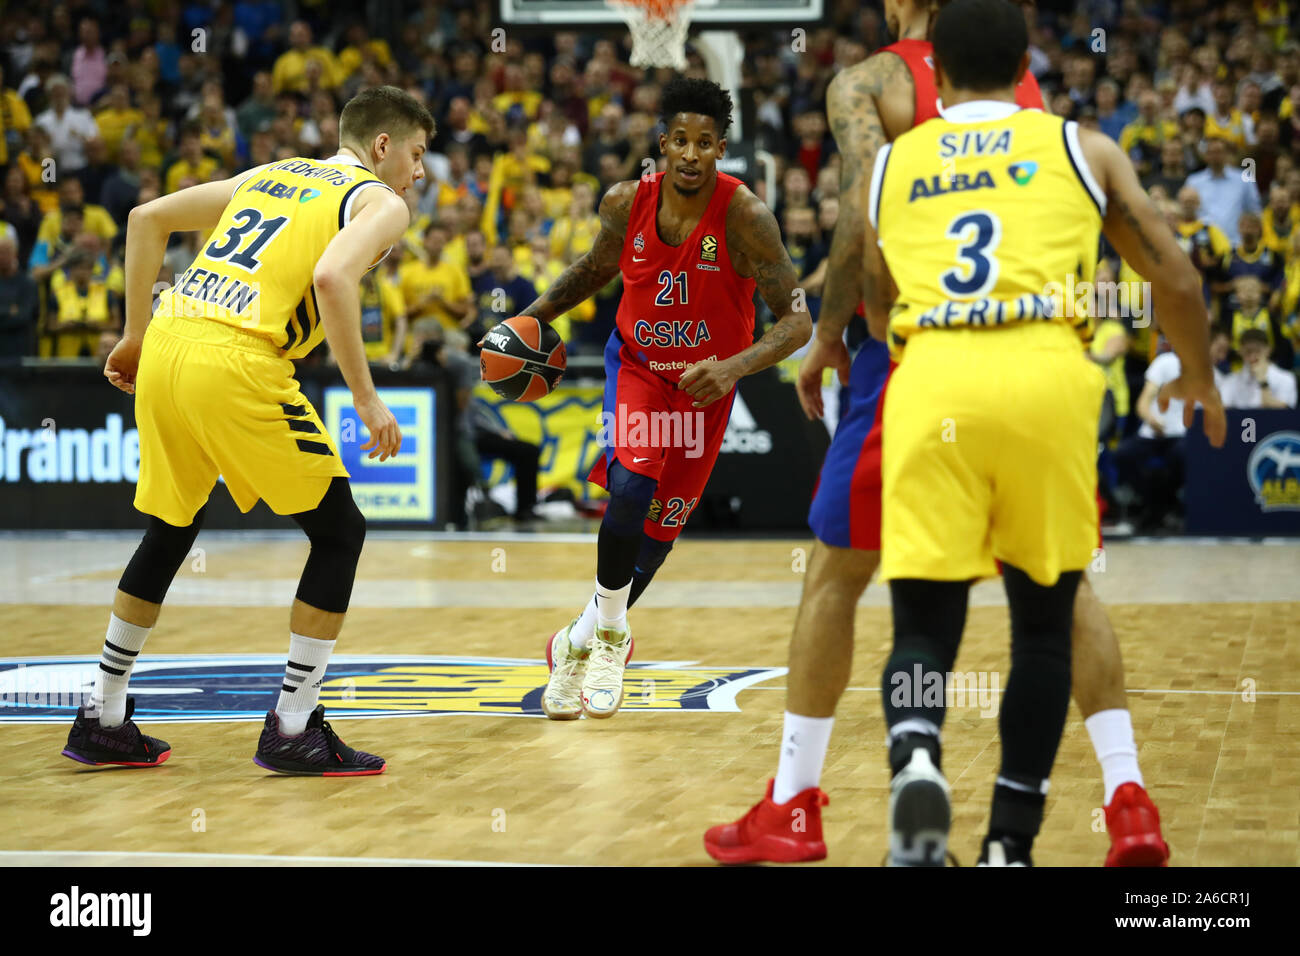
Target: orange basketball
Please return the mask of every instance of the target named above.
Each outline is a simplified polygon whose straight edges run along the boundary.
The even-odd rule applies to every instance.
[[[485,334],[480,358],[481,378],[502,397],[510,401],[530,402],[548,394],[561,379],[566,366],[566,353],[564,344],[557,332],[549,325],[531,316],[516,316],[497,325]]]

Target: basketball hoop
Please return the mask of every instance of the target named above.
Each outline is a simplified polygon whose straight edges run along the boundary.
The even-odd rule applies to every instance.
[[[633,40],[630,64],[635,67],[670,67],[681,71],[686,69],[685,46],[693,0],[607,0],[607,4],[620,12],[627,24]]]

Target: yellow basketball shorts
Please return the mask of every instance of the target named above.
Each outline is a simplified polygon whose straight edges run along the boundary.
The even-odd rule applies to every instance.
[[[240,511],[247,512],[261,498],[276,514],[292,514],[316,508],[334,477],[348,477],[333,441],[294,378],[294,367],[267,339],[205,319],[165,316],[153,319],[146,333],[137,375],[135,409],[140,445],[140,469],[134,507],[175,526],[188,526],[208,498],[220,474]]]
[[[966,580],[996,575],[995,558],[1020,568],[1039,584],[1053,585],[1062,571],[1083,570],[1092,558],[1099,537],[1096,492],[1097,431],[1104,386],[1104,373],[1085,357],[1076,334],[1063,326],[1045,323],[990,329],[943,329],[912,334],[886,393],[883,430],[882,579]]]

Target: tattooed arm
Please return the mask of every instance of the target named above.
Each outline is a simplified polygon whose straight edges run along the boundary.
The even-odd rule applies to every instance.
[[[595,294],[619,273],[619,263],[631,207],[638,185],[636,180],[617,183],[608,190],[600,203],[599,212],[601,228],[592,248],[568,267],[545,292],[521,313],[549,323]]]
[[[727,246],[734,266],[741,275],[752,277],[764,302],[777,320],[760,341],[734,357],[743,375],[769,367],[803,346],[811,335],[811,319],[806,306],[804,290],[796,288],[797,274],[782,241],[774,213],[747,188],[740,187],[729,204],[726,226]]]
[[[738,378],[769,367],[803,346],[811,336],[811,320],[805,304],[803,290],[796,288],[797,274],[782,241],[775,217],[769,208],[744,186],[737,189],[728,206],[726,225],[726,242],[732,265],[740,275],[752,277],[762,298],[777,319],[759,341],[736,355],[721,361],[700,363],[687,370],[677,385],[696,398],[695,407],[703,407],[729,394]]]
[[[1226,433],[1226,423],[1209,356],[1209,322],[1202,294],[1200,278],[1189,257],[1179,248],[1174,234],[1141,187],[1128,159],[1108,136],[1081,128],[1078,135],[1087,165],[1107,201],[1102,230],[1123,259],[1151,284],[1152,307],[1160,327],[1178,355],[1182,373],[1179,379],[1162,387],[1158,396],[1163,410],[1171,397],[1185,400],[1185,424],[1191,427],[1196,401],[1204,405],[1204,428],[1213,446],[1222,447]]]
[[[863,227],[866,221],[863,184],[868,183],[878,150],[889,139],[878,103],[885,95],[905,90],[907,98],[911,98],[911,76],[902,59],[891,52],[876,55],[839,73],[832,82],[827,93],[828,118],[841,158],[839,212],[828,256],[827,280],[817,322],[817,334],[820,339],[838,342],[856,310],[862,291]]]
[[[797,381],[798,399],[810,420],[823,415],[821,387],[824,368],[835,368],[842,384],[848,385],[851,361],[842,336],[863,294],[864,230],[868,224],[864,211],[865,192],[878,150],[889,138],[889,128],[899,133],[912,125],[914,91],[910,73],[900,57],[892,53],[879,53],[838,73],[827,90],[827,116],[841,156],[839,211],[826,264],[826,276],[813,345],[802,363]]]

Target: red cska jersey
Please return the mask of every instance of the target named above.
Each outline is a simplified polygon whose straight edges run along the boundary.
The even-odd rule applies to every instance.
[[[691,236],[678,247],[663,243],[655,226],[664,172],[640,180],[630,213],[620,264],[624,286],[616,320],[618,332],[631,358],[655,374],[675,384],[689,365],[711,358],[723,361],[753,344],[755,280],[736,274],[726,247],[726,218],[728,205],[741,180],[718,171],[716,187],[705,211]]]
[[[939,115],[938,104],[939,98],[934,73],[932,42],[926,40],[904,39],[882,48],[881,52],[893,52],[902,58],[912,75],[915,94],[913,127]],[[1045,110],[1041,91],[1033,74],[1027,71],[1024,77],[1016,89],[1016,103],[1023,108]]]

